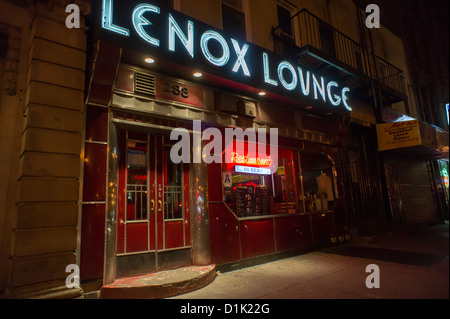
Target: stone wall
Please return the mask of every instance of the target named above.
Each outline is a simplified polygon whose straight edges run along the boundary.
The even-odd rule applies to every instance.
[[[21,26],[24,39],[21,45],[20,65],[25,72],[25,80],[17,85],[24,96],[16,95],[15,114],[14,122],[16,126],[20,114],[22,121],[20,130],[15,130],[15,135],[6,137],[19,142],[20,148],[10,153],[9,167],[17,168],[10,171],[12,183],[7,191],[16,190],[14,205],[6,205],[0,207],[4,222],[2,241],[2,256],[6,257],[7,262],[1,265],[6,275],[2,282],[3,293],[6,298],[50,297],[54,298],[81,296],[81,289],[66,289],[65,280],[68,274],[65,270],[67,265],[76,263],[78,209],[79,205],[80,159],[82,142],[86,54],[86,40],[85,29],[68,29],[65,24],[66,15],[64,3],[55,2],[50,6],[48,2],[38,2],[25,7],[18,8],[8,3],[1,3],[10,13],[10,19],[23,16]],[[1,99],[1,109],[6,108],[5,99]]]

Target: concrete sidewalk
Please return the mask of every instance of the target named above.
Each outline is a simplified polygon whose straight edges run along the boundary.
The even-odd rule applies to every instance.
[[[428,227],[415,231],[387,234],[373,238],[370,243],[357,241],[285,259],[220,274],[208,286],[189,293],[173,297],[172,299],[321,299],[365,299],[369,298],[392,299],[439,299],[449,299],[449,227],[447,223]],[[370,274],[365,272],[368,264],[375,264],[379,266],[380,274],[380,288],[366,288],[366,279]]]

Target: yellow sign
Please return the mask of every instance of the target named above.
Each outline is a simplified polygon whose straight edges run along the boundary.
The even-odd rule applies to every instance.
[[[376,125],[378,141],[378,150],[381,151],[408,147],[421,145],[422,144],[419,125],[419,121],[415,120],[410,121],[396,122],[392,123],[378,124]]]

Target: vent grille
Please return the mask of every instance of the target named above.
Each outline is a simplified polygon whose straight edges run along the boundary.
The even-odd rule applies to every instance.
[[[145,94],[146,95],[154,96],[156,95],[155,82],[155,77],[152,75],[140,73],[135,73],[135,93]]]

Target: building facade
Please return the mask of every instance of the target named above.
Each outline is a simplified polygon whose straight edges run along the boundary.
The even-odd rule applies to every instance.
[[[237,264],[267,256],[282,256],[349,241],[353,228],[365,235],[444,219],[436,203],[436,178],[426,172],[434,159],[448,163],[448,132],[425,123],[407,88],[412,84],[402,39],[386,28],[367,29],[365,6],[357,1],[274,1],[226,0],[122,1],[75,1],[81,8],[81,29],[69,29],[65,26],[67,1],[29,1],[20,6],[11,1],[1,1],[1,67],[4,72],[0,109],[2,129],[0,221],[2,228],[0,286],[4,298],[60,297],[75,298],[113,282],[117,278],[191,265]],[[376,128],[391,122],[396,125],[414,120],[420,135],[419,143],[405,149],[404,144],[383,151]],[[77,265],[82,286],[78,289],[66,288],[67,265]],[[420,211],[413,196],[420,190]],[[407,157],[409,172],[399,169]]]

